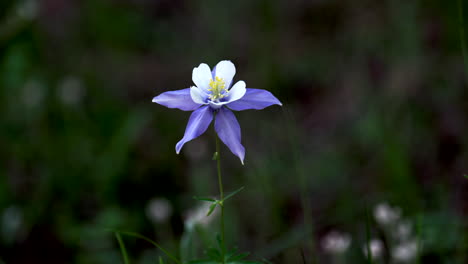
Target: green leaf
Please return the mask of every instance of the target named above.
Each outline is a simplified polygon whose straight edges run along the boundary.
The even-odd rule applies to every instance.
[[[189,261],[188,264],[219,264],[219,262],[218,261],[206,260],[191,260],[193,261]]]
[[[249,261],[245,260],[243,261],[237,261],[231,262],[227,262],[227,264],[264,264],[264,263],[257,261]]]
[[[119,244],[122,254],[122,256],[124,260],[124,264],[130,264],[130,261],[129,261],[127,252],[123,241],[120,234],[117,232],[115,232],[115,235]]]
[[[245,258],[251,254],[247,252],[243,253],[235,254],[233,255],[228,257],[228,261],[230,262],[234,262],[239,261]]]
[[[218,204],[219,203],[215,202],[211,204],[209,208],[209,210],[207,214],[207,216],[210,216],[211,215]]]
[[[465,174],[464,177],[468,179],[468,174]]]
[[[217,160],[219,157],[219,153],[217,152],[215,152],[213,156],[212,160]]]
[[[211,260],[214,261],[222,261],[221,252],[220,252],[215,248],[209,248],[206,252],[207,257]]]
[[[159,264],[164,264],[163,260],[160,256],[159,259]]]
[[[238,249],[239,248],[235,247],[233,249],[228,251],[225,256],[226,260],[228,260],[233,257],[233,256],[238,254]]]
[[[222,200],[224,201],[230,198],[238,193],[244,189],[244,186],[232,192],[225,196],[226,197]]]
[[[213,202],[217,201],[215,199],[204,197],[200,197],[194,196],[193,199],[201,201]]]
[[[220,234],[218,233],[216,236],[216,240],[218,244],[218,245],[221,249],[223,246],[223,245]]]
[[[372,252],[370,248],[370,220],[369,213],[367,205],[366,205],[365,209],[366,217],[366,223],[365,221],[366,227],[366,257],[369,264],[373,264],[374,263],[373,260]]]

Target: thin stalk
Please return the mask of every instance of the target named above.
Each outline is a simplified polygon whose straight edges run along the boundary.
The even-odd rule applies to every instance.
[[[317,256],[315,248],[316,244],[314,237],[314,223],[312,218],[311,205],[310,199],[308,197],[309,187],[309,183],[307,175],[304,170],[303,167],[304,160],[300,152],[299,145],[297,138],[300,136],[296,128],[296,123],[290,110],[285,108],[283,113],[286,122],[292,150],[292,157],[294,161],[294,167],[299,179],[300,187],[300,192],[301,204],[303,211],[303,220],[305,229],[307,248],[309,249],[311,257],[311,263],[318,263]]]
[[[122,234],[138,238],[142,239],[150,243],[163,252],[171,259],[176,263],[178,264],[182,264],[183,263],[179,260],[167,250],[165,249],[157,243],[150,239],[144,236],[137,233],[125,231],[119,231],[115,230],[114,232],[120,234]]]
[[[367,260],[369,264],[373,264],[373,258],[370,243],[370,220],[369,211],[366,203],[365,214],[366,212],[366,244],[367,256]]]
[[[221,171],[220,150],[220,146],[219,139],[215,131],[216,152],[215,156],[216,158],[217,164],[218,184],[219,184],[220,200],[223,201],[224,199],[224,195],[222,177]],[[224,204],[222,203],[220,204],[221,210],[221,220],[220,218],[221,226],[221,245],[222,263],[225,264],[225,236],[224,215]]]
[[[130,264],[130,263],[127,252],[125,246],[125,245],[121,237],[120,233],[116,232],[115,235],[118,241],[121,251],[124,260],[124,264]]]
[[[417,249],[416,260],[416,264],[421,264],[421,258],[422,240],[422,216],[420,213],[417,218],[417,227],[416,231],[417,241]]]
[[[463,4],[462,0],[458,0],[458,12],[459,24],[460,42],[463,58],[465,66],[465,73],[468,74],[468,60],[467,56],[466,43],[464,25],[464,19]]]

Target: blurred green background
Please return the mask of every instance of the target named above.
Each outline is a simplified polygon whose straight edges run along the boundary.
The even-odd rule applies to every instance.
[[[242,140],[246,150],[245,167],[223,145],[222,162],[226,191],[247,187],[227,204],[228,244],[252,253],[252,259],[267,259],[273,263],[365,263],[363,249],[368,228],[370,238],[381,242],[374,253],[378,263],[468,263],[468,180],[462,176],[468,172],[468,110],[467,69],[462,54],[462,37],[468,22],[462,23],[459,14],[461,3],[468,14],[468,4],[463,1],[351,0],[241,0],[233,1],[199,0],[40,0],[10,1],[0,1],[0,263],[16,264],[29,263],[123,263],[118,244],[109,228],[138,232],[151,238],[179,255],[203,257],[203,248],[213,244],[217,230],[216,220],[194,218],[193,213],[200,204],[191,197],[217,195],[215,164],[211,159],[214,148],[213,131],[187,144],[180,155],[175,154],[175,144],[183,135],[189,113],[152,104],[151,99],[162,92],[190,87],[192,68],[203,62],[213,66],[220,60],[231,59],[238,69],[235,79],[246,81],[248,87],[269,90],[283,102],[284,106],[235,113],[242,127]],[[123,237],[133,263],[156,263],[162,253],[145,242],[131,237]],[[406,233],[398,237],[402,224],[406,224]],[[416,255],[410,242],[419,241]]]

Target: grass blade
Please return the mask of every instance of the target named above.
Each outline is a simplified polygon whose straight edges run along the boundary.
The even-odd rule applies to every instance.
[[[215,202],[216,200],[211,198],[203,197],[194,196],[193,199],[201,201],[211,202]]]
[[[153,245],[157,248],[163,252],[167,255],[167,257],[171,259],[178,264],[182,264],[183,263],[179,260],[173,255],[168,251],[166,250],[161,246],[157,243],[150,239],[144,236],[137,233],[125,231],[114,231],[121,234],[131,236],[133,237],[142,239],[148,242]]]
[[[208,211],[206,216],[210,216],[213,212],[217,205],[217,203],[214,203],[210,205],[209,210],[210,211]]]
[[[225,196],[224,200],[222,201],[224,201],[230,198],[244,189],[244,186],[236,190]]]
[[[366,206],[365,210],[366,218],[366,243],[367,255],[367,259],[369,264],[373,264],[372,254],[371,250],[370,241],[370,219],[368,207]]]
[[[460,42],[463,57],[465,69],[466,74],[468,74],[468,60],[467,56],[466,43],[464,25],[464,19],[463,4],[462,0],[458,0],[458,9],[459,22]]]
[[[121,233],[115,232],[115,235],[120,247],[123,259],[124,259],[124,264],[130,264],[130,263],[126,249],[123,241],[120,234]]]
[[[422,240],[423,242],[422,235],[422,216],[420,213],[417,217],[416,235],[417,239],[417,247],[416,260],[416,264],[420,264],[421,262],[421,258]]]

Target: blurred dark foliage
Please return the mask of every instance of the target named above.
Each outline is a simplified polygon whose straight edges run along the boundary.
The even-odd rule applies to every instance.
[[[109,228],[138,232],[154,239],[172,251],[184,250],[178,246],[187,234],[187,211],[197,206],[192,195],[215,195],[217,191],[215,169],[211,158],[214,147],[213,133],[209,132],[186,146],[180,155],[175,154],[174,145],[182,136],[189,113],[168,109],[151,103],[151,98],[162,92],[190,87],[192,68],[204,61],[211,66],[224,59],[232,60],[237,67],[236,79],[244,79],[249,87],[271,90],[285,106],[237,113],[247,151],[245,167],[223,147],[223,169],[228,191],[247,186],[228,206],[228,244],[252,252],[255,258],[265,257],[275,263],[302,263],[301,251],[309,264],[313,259],[328,263],[330,257],[321,247],[320,240],[328,231],[337,229],[352,234],[351,248],[346,263],[363,263],[362,246],[366,242],[365,225],[370,225],[371,235],[386,240],[378,223],[366,221],[365,212],[384,202],[400,208],[403,217],[412,223],[422,242],[421,263],[468,263],[468,180],[462,176],[468,172],[468,113],[467,66],[462,55],[460,31],[468,26],[459,22],[457,1],[361,0],[220,1],[210,0],[25,0],[0,1],[0,263],[122,263],[117,242]],[[133,263],[155,263],[161,253],[144,242],[125,237]],[[166,220],[151,221],[152,203],[155,198],[167,202],[172,211]],[[209,237],[214,238],[217,228],[213,224],[206,230]]]

